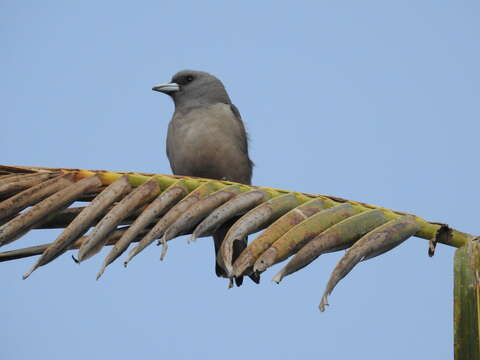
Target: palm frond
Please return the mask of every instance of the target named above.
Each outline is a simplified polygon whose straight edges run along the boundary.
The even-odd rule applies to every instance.
[[[79,262],[84,261],[98,253],[105,246],[114,246],[107,255],[96,278],[102,275],[106,267],[122,255],[133,242],[139,243],[130,250],[124,265],[157,239],[163,246],[161,258],[166,255],[168,241],[181,235],[192,234],[191,239],[212,235],[217,228],[233,218],[240,217],[229,230],[220,249],[217,260],[229,278],[263,272],[273,265],[293,256],[273,279],[278,283],[286,276],[305,267],[322,254],[349,249],[332,273],[320,306],[322,311],[333,288],[357,263],[388,251],[412,236],[430,241],[429,254],[432,255],[437,242],[460,248],[475,237],[451,228],[447,225],[428,221],[418,216],[332,196],[309,194],[292,191],[208,179],[180,176],[78,169],[0,166],[0,247],[12,243],[32,229],[51,228],[65,228],[52,243],[7,251],[0,253],[0,262],[38,255],[41,255],[23,278],[27,278],[36,269],[47,264],[68,250],[79,249],[75,259]],[[250,243],[235,261],[232,256],[235,241],[264,229],[262,233]],[[89,201],[87,206],[68,208],[77,201]]]

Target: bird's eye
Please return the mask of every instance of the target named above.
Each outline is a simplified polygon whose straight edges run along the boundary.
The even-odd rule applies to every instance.
[[[190,75],[186,77],[186,81],[189,82],[193,81],[193,76]]]

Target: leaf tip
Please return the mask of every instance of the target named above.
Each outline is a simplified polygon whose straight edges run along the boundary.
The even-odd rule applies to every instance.
[[[168,245],[166,239],[165,241],[165,237],[162,237],[161,241],[162,247],[160,258],[161,261],[163,261],[166,256],[168,249]]]
[[[329,306],[328,299],[328,295],[325,293],[322,297],[321,301],[319,305],[319,308],[320,312],[324,312],[326,310],[326,306]]]
[[[272,279],[272,281],[278,284],[280,283],[285,275],[285,270],[283,267]]]
[[[196,241],[197,239],[197,235],[194,233],[196,232],[192,233],[191,237],[188,239],[188,243],[191,243]]]
[[[36,263],[29,271],[22,276],[23,281],[24,280],[28,278],[33,272],[34,271],[38,268],[38,266]]]
[[[97,282],[104,273],[106,268],[106,266],[104,263],[99,271],[96,276],[96,277]]]

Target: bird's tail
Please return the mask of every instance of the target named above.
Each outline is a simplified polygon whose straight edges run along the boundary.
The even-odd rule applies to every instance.
[[[218,264],[217,260],[217,256],[220,249],[222,243],[227,233],[230,228],[239,218],[233,218],[225,223],[217,229],[213,236],[214,241],[215,253],[215,272],[218,277],[227,277],[225,270]],[[233,255],[232,260],[235,261],[241,253],[247,246],[248,242],[246,237],[241,241],[235,241],[233,244]],[[251,280],[258,284],[260,281],[260,276],[254,273],[248,276],[252,279]],[[236,286],[241,286],[243,282],[243,276],[238,277],[234,278]]]

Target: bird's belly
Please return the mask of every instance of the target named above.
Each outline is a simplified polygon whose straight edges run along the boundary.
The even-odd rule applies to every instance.
[[[245,167],[248,161],[247,157],[236,148],[235,139],[232,139],[226,134],[207,126],[198,126],[192,127],[186,126],[179,129],[178,138],[182,142],[170,151],[176,166],[174,170],[178,175],[185,175],[244,182],[247,176],[246,171],[239,172],[239,168]]]
[[[173,118],[169,126],[169,132],[167,140],[167,151],[172,168],[175,174],[228,180],[245,183],[249,183],[251,175],[251,165],[247,152],[243,150],[242,143],[243,139],[238,122],[231,110],[230,106],[226,104],[217,104],[208,107],[198,108],[183,114],[179,114]]]

